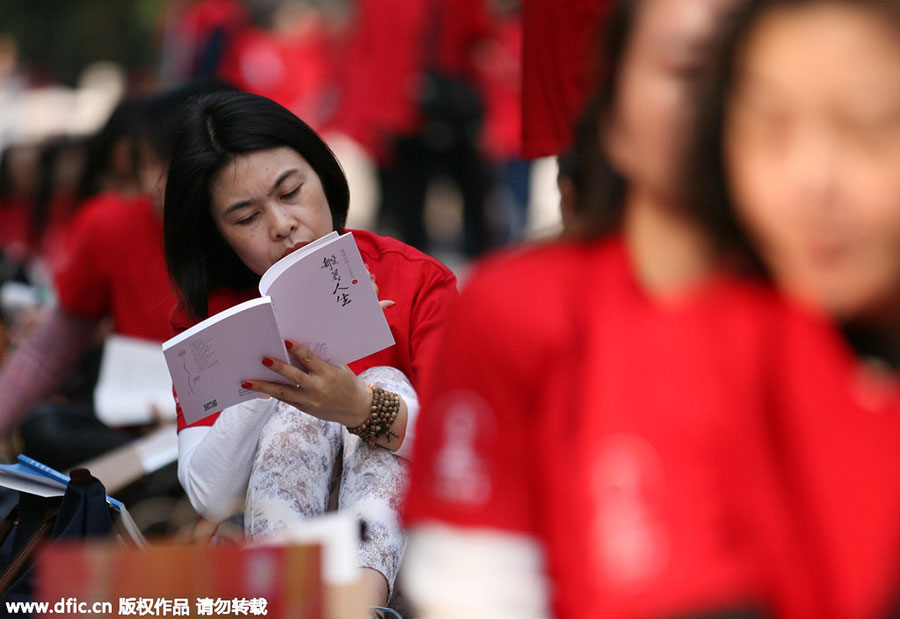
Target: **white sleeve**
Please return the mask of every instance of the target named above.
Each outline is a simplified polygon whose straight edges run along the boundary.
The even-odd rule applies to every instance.
[[[242,511],[247,488],[261,430],[265,422],[279,401],[273,398],[258,398],[223,410],[213,426],[191,427],[183,429],[178,436],[178,478],[195,510],[205,518],[217,522]]]
[[[401,576],[403,586],[420,619],[448,619],[458,617],[470,619],[546,619],[550,617],[548,584],[543,565],[543,551],[536,539],[524,535],[485,529],[467,529],[434,523],[415,527],[411,532]]]
[[[361,380],[398,394],[405,402],[407,406],[407,422],[405,435],[402,445],[393,453],[396,455],[407,460],[411,460],[415,434],[416,421],[419,410],[419,400],[417,394],[409,380],[401,370],[388,366],[378,366],[367,369],[358,376]]]

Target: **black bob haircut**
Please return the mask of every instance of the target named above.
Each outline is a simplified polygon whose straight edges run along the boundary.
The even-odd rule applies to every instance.
[[[205,318],[208,314],[209,293],[218,288],[244,290],[257,284],[260,277],[247,268],[220,234],[212,218],[210,183],[214,174],[237,157],[257,151],[283,147],[291,148],[304,157],[320,178],[336,231],[343,232],[349,205],[349,188],[340,164],[324,141],[305,123],[284,107],[265,97],[241,92],[222,92],[201,97],[189,103],[183,113],[183,119],[169,167],[165,195],[164,220],[164,242],[168,270],[184,311],[193,318]]]

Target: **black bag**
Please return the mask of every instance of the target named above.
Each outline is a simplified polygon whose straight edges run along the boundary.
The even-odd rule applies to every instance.
[[[71,472],[71,479],[63,497],[44,498],[20,491],[18,503],[0,524],[0,610],[5,610],[5,602],[29,601],[33,599],[33,581],[32,559],[43,543],[58,539],[79,539],[110,536],[113,531],[112,509],[108,503],[104,486],[85,469],[76,469]]]

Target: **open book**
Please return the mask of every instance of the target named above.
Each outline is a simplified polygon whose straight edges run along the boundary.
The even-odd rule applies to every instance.
[[[113,427],[154,423],[160,418],[167,420],[175,420],[176,412],[171,389],[171,382],[166,363],[158,342],[112,334],[105,341],[99,376],[94,393],[94,404],[97,416],[105,424]]]
[[[67,476],[23,455],[19,455],[17,463],[11,464],[0,464],[0,486],[44,497],[62,496],[65,492],[69,480]]]
[[[353,237],[349,232],[342,235],[333,232],[280,259],[263,274],[259,286],[262,297],[239,304],[205,320],[164,343],[162,347],[168,368],[186,420],[189,424],[223,408],[257,397],[260,393],[240,387],[243,380],[261,380],[285,382],[282,376],[260,365],[264,356],[290,363],[284,340],[291,339],[308,347],[319,357],[333,364],[346,364],[393,345],[394,340]]]

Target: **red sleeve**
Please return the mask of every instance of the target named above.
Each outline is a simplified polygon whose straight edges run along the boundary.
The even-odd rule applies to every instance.
[[[475,276],[470,282],[453,312],[443,335],[435,363],[432,388],[423,395],[423,409],[419,417],[414,462],[405,516],[409,524],[431,520],[438,520],[461,526],[483,526],[522,532],[535,531],[533,452],[534,433],[528,430],[528,419],[534,409],[528,377],[520,375],[506,359],[522,352],[514,331],[502,317],[505,304],[490,278]]]
[[[433,368],[441,341],[441,335],[447,323],[448,318],[459,297],[456,279],[452,272],[442,270],[422,288],[410,310],[410,350],[413,375],[410,380],[416,385],[426,386],[430,378],[427,372]]]
[[[71,234],[68,240],[62,257],[58,260],[54,273],[54,279],[58,294],[60,307],[68,313],[81,318],[100,319],[108,313],[110,306],[110,280],[106,260],[102,254],[105,244],[103,229],[103,221],[100,217],[101,211],[89,208],[81,213],[72,224]]]

